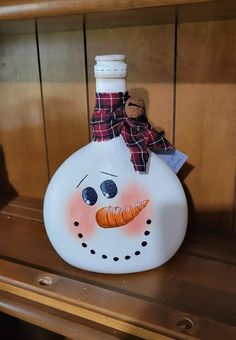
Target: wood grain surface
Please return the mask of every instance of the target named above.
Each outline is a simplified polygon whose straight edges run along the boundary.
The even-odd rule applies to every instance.
[[[37,33],[33,21],[0,24],[0,187],[1,191],[0,208],[0,310],[55,331],[70,338],[80,332],[85,340],[91,327],[94,337],[106,339],[136,336],[151,339],[236,339],[235,305],[236,301],[235,237],[231,236],[235,220],[235,174],[236,40],[235,2],[223,2],[208,0],[139,0],[135,2],[123,0],[118,3],[113,0],[95,1],[73,0],[65,1],[7,1],[0,3],[0,20],[74,14],[65,18],[41,19],[37,21]],[[190,225],[199,227],[190,230],[180,250],[168,263],[151,271],[129,275],[106,275],[88,272],[70,266],[59,257],[50,244],[42,220],[42,202],[38,197],[43,197],[49,178],[64,159],[89,141],[89,113],[93,111],[95,86],[93,74],[94,57],[98,54],[125,53],[129,67],[128,86],[131,93],[143,97],[147,105],[149,118],[154,127],[164,129],[168,138],[175,141],[176,147],[189,156],[189,164],[179,173],[187,192],[190,214]],[[178,4],[179,25],[174,24],[175,5],[149,14],[154,7]],[[46,275],[53,281],[51,285],[40,284]],[[83,22],[78,13],[89,13]],[[25,197],[15,197],[19,193]],[[109,11],[115,12],[109,17]]]
[[[175,24],[176,10],[175,6],[160,6],[162,7],[146,8],[139,8],[130,10],[101,12],[102,13],[90,13],[84,15],[85,23],[86,28],[98,28],[121,27],[138,26],[168,24]],[[0,26],[1,28],[1,21]],[[52,18],[49,19],[52,20]]]
[[[189,155],[189,161],[193,167],[185,181],[189,195],[189,201],[192,212],[191,224],[195,224],[202,227],[206,226],[232,232],[235,171],[235,149],[236,141],[235,136],[236,122],[235,117],[236,98],[235,94],[236,90],[236,21],[217,21],[215,22],[184,23],[179,25],[178,36],[177,80],[176,101],[176,146],[184,152]]]
[[[156,322],[158,318],[162,319],[161,323],[163,323],[163,317],[160,312],[156,314],[141,314],[143,308],[147,307],[156,309],[154,305],[150,303],[144,304],[138,299],[132,297],[124,296],[119,293],[111,292],[103,288],[92,286],[88,284],[70,279],[66,279],[47,273],[43,273],[37,270],[17,264],[14,264],[0,259],[1,268],[0,279],[0,290],[13,294],[50,307],[69,313],[120,331],[146,339],[155,340],[164,340],[171,339],[167,336],[163,335],[164,327]],[[40,286],[39,282],[40,278],[46,275],[54,281],[50,286]],[[124,307],[129,305],[126,303],[132,303],[132,307],[124,311]],[[166,332],[174,335],[176,331],[171,329]],[[163,314],[168,313],[168,309],[163,308]],[[19,274],[20,270],[24,272],[20,279]]]
[[[121,291],[116,291],[103,287],[67,278],[21,265],[12,263],[4,260],[0,260],[1,266],[0,285],[0,289],[4,291],[30,300],[86,319],[145,339],[158,339],[174,338],[185,339],[200,338],[215,339],[217,336],[222,337],[227,333],[227,339],[234,339],[236,328],[225,323],[219,322],[212,318],[210,320],[201,317],[192,312],[191,314],[151,301],[144,300],[140,297],[125,294]],[[181,318],[192,320],[192,327],[186,331],[182,332],[183,336],[181,336],[181,330],[176,326]],[[45,276],[49,277],[53,282],[49,285],[40,286],[38,283]]]
[[[2,291],[1,293],[0,306],[1,311],[7,314],[48,330],[62,335],[68,339],[79,339],[88,340],[92,339],[97,340],[112,340],[125,338],[126,334],[98,324],[52,308],[34,302]],[[130,335],[129,335],[130,339],[134,338]],[[14,330],[11,334],[14,336]]]
[[[205,2],[211,2],[214,0],[136,0],[135,2],[130,0],[121,0],[118,2],[114,0],[104,0],[100,1],[92,0],[88,1],[84,0],[69,0],[65,1],[53,0],[37,0],[33,1],[25,0],[6,0],[1,2],[0,19],[4,20],[20,18],[32,18],[44,16],[52,16],[74,14],[79,13],[100,12],[112,10],[119,10],[136,8],[140,8],[160,6]]]
[[[41,32],[41,26],[39,21],[39,45],[42,81],[44,111],[50,172],[51,176],[61,163],[70,155],[88,143],[88,119],[86,93],[85,66],[84,52],[83,31],[81,30],[61,32]]]
[[[109,275],[92,273],[77,269],[67,264],[56,254],[48,240],[42,223],[9,216],[0,215],[0,250],[1,258],[22,264],[27,267],[33,267],[43,272],[49,272],[53,275],[68,278],[100,287],[111,292],[118,292],[126,297],[131,296],[144,302],[151,302],[174,310],[171,319],[178,315],[182,317],[194,315],[207,320],[231,326],[236,326],[234,309],[235,305],[235,284],[236,274],[234,265],[213,257],[211,259],[201,254],[196,255],[183,252],[179,252],[166,264],[154,270],[142,273],[121,275]],[[19,269],[19,273],[25,272]],[[194,331],[198,332],[198,326]]]
[[[4,182],[1,186],[1,191],[16,191],[21,194],[38,197],[42,197],[44,193],[48,180],[48,174],[43,123],[42,109],[39,78],[37,52],[35,38],[35,34],[23,34],[21,35],[0,35],[0,42],[1,46],[0,53],[0,119],[1,169],[1,182],[4,178]]]
[[[178,22],[194,22],[211,21],[235,19],[236,17],[236,4],[235,0],[229,0],[225,1],[215,0],[217,1],[199,3],[189,4],[183,4],[178,7]]]
[[[174,50],[174,24],[168,24],[166,25],[156,25],[128,27],[112,27],[100,29],[87,29],[86,33],[87,49],[88,78],[89,96],[89,111],[92,112],[95,100],[95,81],[93,71],[93,66],[95,63],[95,56],[105,54],[125,54],[127,58],[128,68],[128,89],[131,95],[140,96],[145,100],[148,118],[155,128],[160,129],[164,129],[168,138],[172,141],[173,131],[173,96]]]

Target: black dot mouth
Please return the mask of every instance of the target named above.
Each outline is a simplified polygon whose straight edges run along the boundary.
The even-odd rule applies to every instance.
[[[136,250],[133,254],[129,254],[125,255],[124,259],[127,261],[131,259],[132,257],[136,257],[140,255],[141,255],[141,250]],[[118,261],[122,260],[122,258],[115,256],[111,257],[110,257],[114,262],[118,262]],[[145,240],[143,240],[140,245],[141,245],[142,248],[145,248],[148,244],[149,243]],[[101,258],[104,260],[109,260],[109,255],[103,254],[102,253]],[[150,230],[145,230],[144,232],[144,236],[146,237],[150,235]],[[90,249],[89,251],[91,255],[94,255],[98,253],[94,250],[94,249]],[[83,242],[82,241],[81,245],[83,248],[87,248],[88,247],[87,243]],[[82,239],[85,236],[81,233],[78,233],[78,238]],[[146,222],[146,224],[150,225],[152,221],[149,218]],[[73,225],[78,226],[79,224],[79,222],[75,221]]]

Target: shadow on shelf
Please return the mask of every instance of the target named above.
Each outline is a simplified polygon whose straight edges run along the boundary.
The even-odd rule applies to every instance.
[[[0,210],[5,206],[13,199],[19,194],[17,192],[10,182],[8,176],[8,172],[6,166],[4,152],[2,147],[0,144],[0,194],[1,192],[0,201]]]
[[[3,313],[0,313],[0,318],[1,336],[2,334],[4,340],[33,340],[31,339],[38,340],[61,340],[65,339],[63,336],[49,331],[40,327],[31,324]]]

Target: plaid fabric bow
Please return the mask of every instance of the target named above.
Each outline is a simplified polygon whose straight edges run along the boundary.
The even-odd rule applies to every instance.
[[[135,171],[146,172],[146,167],[149,157],[149,153],[148,148],[152,151],[167,151],[175,148],[164,138],[164,132],[160,133],[154,130],[148,121],[146,115],[144,115],[138,119],[128,117],[125,112],[125,102],[129,97],[127,92],[125,93],[96,93],[96,100],[94,112],[91,118],[91,122],[93,133],[94,141],[105,141],[121,135],[130,151],[131,151],[131,161],[133,164]]]

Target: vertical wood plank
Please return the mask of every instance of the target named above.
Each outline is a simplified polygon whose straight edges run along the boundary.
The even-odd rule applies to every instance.
[[[29,34],[9,35],[1,35],[0,38],[0,136],[0,142],[2,150],[1,158],[1,166],[0,173],[5,173],[8,178],[9,183],[1,183],[1,192],[8,191],[14,188],[19,194],[38,197],[43,197],[44,192],[48,181],[48,176],[43,125],[42,110],[38,65],[36,42],[34,32]]]
[[[41,67],[44,108],[46,127],[48,149],[50,173],[52,175],[61,163],[70,155],[75,151],[84,146],[89,140],[89,134],[87,108],[85,70],[83,31],[82,29],[67,31],[54,31],[42,32],[43,22],[39,27],[39,44]]]
[[[176,146],[189,155],[189,162],[195,167],[186,178],[186,183],[192,199],[192,221],[198,225],[211,227],[222,230],[232,231],[233,200],[234,194],[235,166],[235,144],[236,117],[235,113],[236,101],[236,21],[218,21],[212,22],[180,23],[178,37],[178,49],[176,107]]]
[[[87,44],[88,74],[89,96],[89,108],[90,114],[93,110],[95,97],[95,82],[93,72],[94,59],[96,55],[107,54],[124,54],[127,56],[128,70],[128,87],[130,94],[142,97],[146,102],[148,117],[154,127],[164,129],[168,138],[172,141],[173,121],[173,82],[174,60],[174,24],[166,24],[164,25],[156,25],[125,27],[112,27],[96,29],[92,28],[86,30]]]

